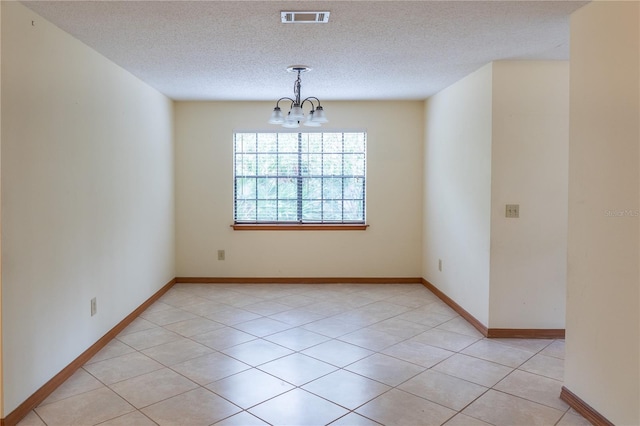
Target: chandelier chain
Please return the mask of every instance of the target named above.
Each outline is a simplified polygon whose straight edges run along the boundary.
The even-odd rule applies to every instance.
[[[294,88],[295,104],[300,105],[301,103],[301,79],[300,74],[301,76],[301,72],[299,69],[297,72],[297,78],[294,84]]]

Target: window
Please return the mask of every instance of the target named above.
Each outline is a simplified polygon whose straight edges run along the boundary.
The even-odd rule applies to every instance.
[[[365,176],[366,132],[311,132],[307,133],[283,132],[235,132],[234,140],[234,224],[365,224]]]

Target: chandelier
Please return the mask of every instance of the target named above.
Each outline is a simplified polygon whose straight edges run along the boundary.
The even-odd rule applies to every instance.
[[[301,121],[305,126],[318,127],[323,123],[328,122],[323,109],[318,98],[314,97],[308,97],[301,101],[301,73],[311,71],[310,67],[303,65],[292,65],[287,68],[288,72],[297,73],[297,78],[294,84],[294,98],[283,97],[278,100],[269,120],[270,124],[280,124],[286,128],[298,128]],[[279,106],[279,101],[287,100],[291,102],[290,110],[285,117]],[[310,104],[311,109],[308,115],[305,117],[303,110],[305,103]],[[317,106],[313,103],[317,101]]]

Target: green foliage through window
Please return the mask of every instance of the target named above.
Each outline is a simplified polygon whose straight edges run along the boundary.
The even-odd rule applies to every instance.
[[[234,223],[296,223],[363,224],[365,220],[365,182],[366,132],[259,133],[237,132],[234,136]]]

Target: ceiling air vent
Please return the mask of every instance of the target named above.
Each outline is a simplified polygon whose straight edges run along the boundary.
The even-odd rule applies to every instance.
[[[330,11],[281,11],[281,23],[327,23],[329,19]]]

